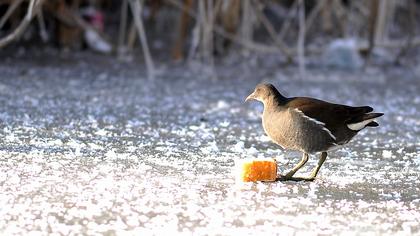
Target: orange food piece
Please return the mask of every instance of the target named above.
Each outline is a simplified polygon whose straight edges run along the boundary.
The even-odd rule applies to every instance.
[[[269,158],[263,159],[248,159],[240,160],[236,162],[237,177],[237,181],[245,182],[268,181],[275,181],[277,177],[277,164],[275,159]]]

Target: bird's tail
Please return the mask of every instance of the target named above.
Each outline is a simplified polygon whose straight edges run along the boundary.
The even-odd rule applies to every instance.
[[[347,122],[347,127],[352,130],[358,131],[366,127],[366,126],[373,127],[377,127],[379,124],[373,120],[377,119],[376,118],[381,116],[385,114],[382,113],[368,113],[357,116],[353,118]]]

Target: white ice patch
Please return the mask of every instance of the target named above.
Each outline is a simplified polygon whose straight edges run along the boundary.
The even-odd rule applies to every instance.
[[[258,156],[260,154],[259,150],[254,147],[248,147],[250,148],[245,147],[245,145],[244,141],[238,141],[231,149],[231,151],[237,153],[242,153],[251,156]]]
[[[392,151],[388,150],[383,150],[382,153],[383,157],[386,158],[391,158],[393,154]]]
[[[245,150],[244,142],[242,141],[240,141],[236,143],[232,149],[232,151],[237,152],[243,152],[244,148]]]
[[[200,149],[203,154],[208,154],[215,153],[219,151],[219,148],[217,147],[217,143],[214,141],[210,142],[209,141],[208,145],[201,148]]]
[[[268,136],[264,134],[265,135],[263,135],[256,137],[256,140],[262,142],[270,142],[271,140],[269,136],[268,138]]]
[[[414,164],[419,165],[420,167],[420,156],[417,156],[417,157],[413,159]]]
[[[374,117],[373,119],[364,120],[364,121],[356,123],[351,124],[347,124],[348,128],[352,130],[358,131],[364,128],[365,128],[366,125],[371,122],[374,121]]]
[[[333,140],[336,140],[336,137],[332,134],[330,130],[329,130],[325,127],[325,123],[322,122],[310,117],[306,115],[300,110],[297,108],[293,109],[298,112],[301,116],[317,124],[322,126],[322,129],[328,133]]]
[[[229,126],[230,124],[230,122],[226,120],[220,123],[221,128],[222,127],[225,128]]]

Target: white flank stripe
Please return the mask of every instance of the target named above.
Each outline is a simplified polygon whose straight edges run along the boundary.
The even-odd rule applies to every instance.
[[[327,132],[331,137],[332,138],[334,139],[332,140],[336,140],[336,137],[332,134],[330,130],[329,130],[325,127],[323,127],[323,130]]]
[[[336,140],[336,137],[332,134],[330,130],[329,130],[325,127],[325,123],[322,122],[310,117],[305,115],[302,111],[297,108],[293,109],[298,112],[301,116],[317,124],[322,126],[322,129],[328,133],[333,140]]]
[[[357,123],[347,124],[347,126],[349,129],[357,131],[362,129],[365,128],[366,125],[371,122],[374,121],[375,118],[371,119],[370,119],[362,121]]]

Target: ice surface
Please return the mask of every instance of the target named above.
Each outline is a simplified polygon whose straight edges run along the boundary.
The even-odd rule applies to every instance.
[[[270,142],[264,134],[259,116],[261,105],[256,103],[243,103],[244,98],[254,89],[261,68],[248,76],[230,76],[229,71],[217,81],[200,79],[193,73],[169,73],[152,82],[142,79],[135,68],[114,65],[90,68],[82,63],[58,68],[50,66],[40,67],[31,66],[22,73],[25,64],[12,64],[0,65],[0,231],[3,235],[36,233],[85,234],[114,234],[133,233],[137,235],[177,233],[187,235],[255,235],[260,234],[303,235],[307,233],[329,235],[383,235],[387,234],[412,235],[420,233],[420,118],[419,79],[396,78],[392,75],[344,74],[337,72],[309,71],[307,82],[296,81],[294,70],[279,70],[274,73],[266,73],[261,79],[273,83],[288,96],[313,96],[331,101],[353,105],[371,105],[386,115],[379,119],[380,127],[363,131],[347,146],[330,153],[316,181],[311,183],[278,182],[237,185],[234,180],[234,161],[241,158],[258,157],[276,158],[281,172],[285,172],[299,160],[301,154],[284,151]],[[307,174],[316,163],[318,157],[312,156],[302,174]]]

